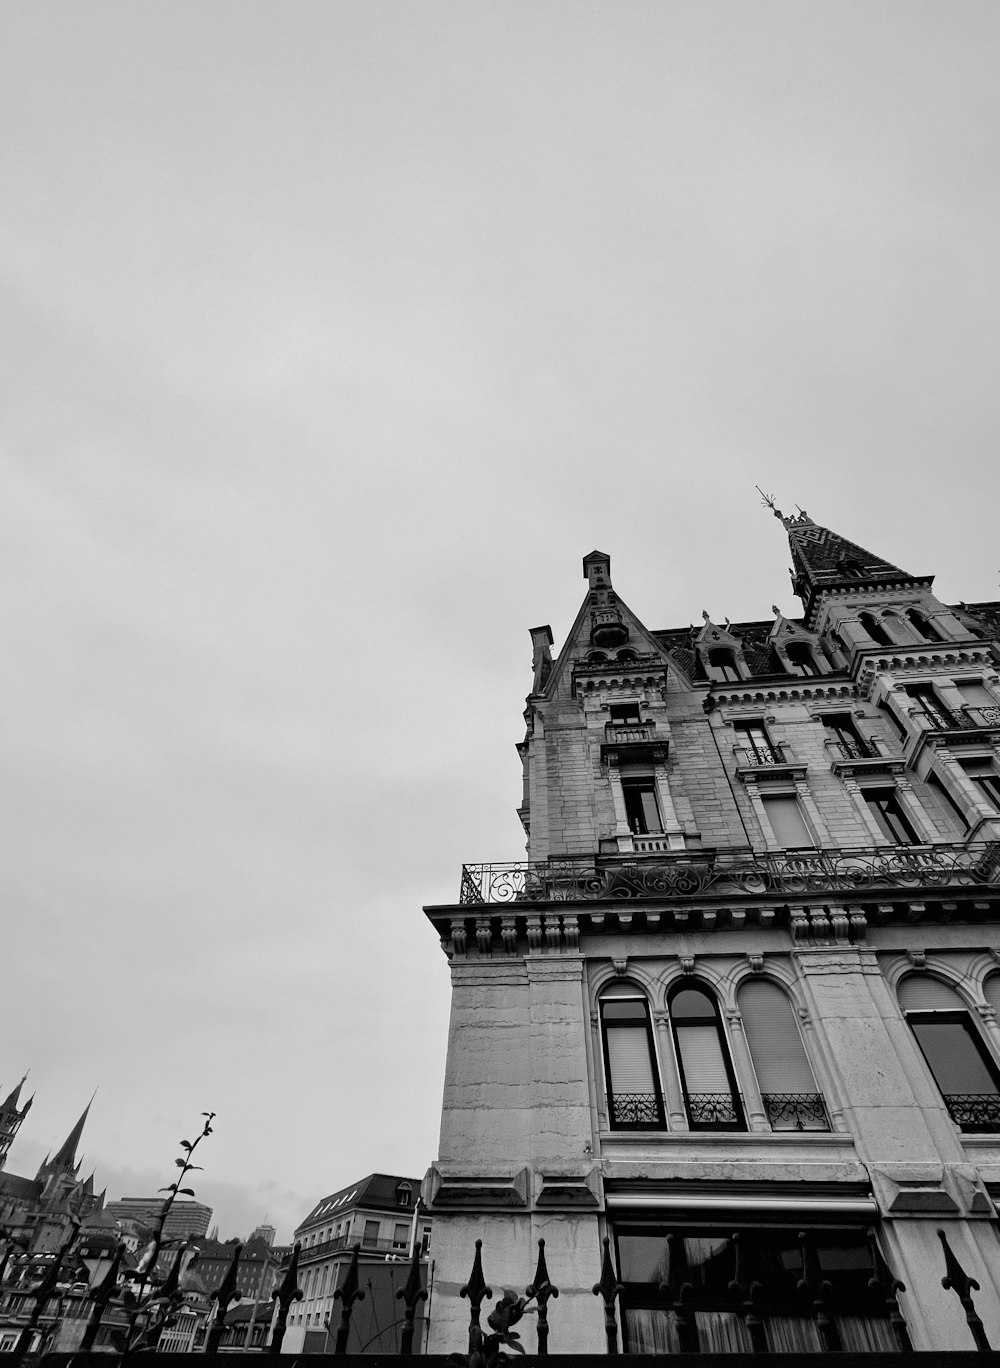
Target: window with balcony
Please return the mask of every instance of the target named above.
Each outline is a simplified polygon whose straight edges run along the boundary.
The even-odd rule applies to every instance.
[[[745,763],[755,765],[770,765],[783,763],[780,750],[772,744],[763,721],[757,720],[748,720],[734,724],[736,739],[737,759]]]
[[[605,989],[599,998],[609,1122],[612,1129],[665,1128],[665,1116],[656,1060],[647,999],[640,989],[629,983],[616,983]]]
[[[640,835],[663,831],[656,791],[653,777],[628,777],[622,776],[621,785],[627,821],[630,830],[633,834]]]
[[[875,752],[869,743],[862,740],[849,713],[825,714],[820,719],[827,733],[826,739],[836,758],[850,760],[873,756]]]
[[[898,1000],[952,1119],[966,1133],[990,1133],[1000,1130],[1000,1071],[963,1001],[951,987],[929,975],[914,974],[904,978],[898,990]]]
[[[636,725],[640,723],[640,706],[637,701],[609,706],[609,718],[611,723],[615,725]]]
[[[974,726],[1000,726],[1000,705],[981,679],[956,681],[956,687],[962,697],[967,725]]]
[[[936,808],[946,827],[959,836],[964,835],[970,828],[969,819],[937,774],[928,775],[927,783]]]
[[[761,795],[765,815],[776,843],[784,849],[815,848],[815,841],[806,823],[796,796],[792,794]]]
[[[976,759],[961,762],[964,772],[988,805],[1000,812],[1000,777],[989,759]]]
[[[891,1352],[899,1349],[890,1324],[885,1293],[869,1285],[880,1270],[873,1267],[872,1242],[866,1230],[842,1225],[803,1229],[803,1224],[773,1224],[765,1216],[746,1226],[692,1221],[674,1224],[622,1220],[615,1228],[617,1263],[623,1290],[621,1298],[625,1354],[663,1355],[679,1353],[822,1353],[823,1347],[817,1316],[821,1308],[831,1323],[827,1333],[843,1351]],[[818,1285],[810,1297],[799,1288],[809,1266],[819,1267]],[[664,1283],[673,1292],[670,1310],[665,1306]],[[742,1294],[734,1297],[734,1281]]]
[[[872,817],[886,841],[895,844],[914,844],[918,842],[918,837],[902,808],[895,790],[889,789],[862,789],[862,796]]]
[[[688,1122],[692,1130],[721,1130],[742,1131],[746,1129],[742,1105],[714,996],[701,986],[681,986],[673,991],[668,1004]]]
[[[950,710],[942,703],[933,686],[927,683],[907,686],[906,692],[915,705],[918,716],[923,718],[927,724],[936,729],[950,729],[956,727],[956,721]]]
[[[826,1131],[830,1129],[823,1098],[818,1089],[802,1040],[791,1002],[779,986],[764,979],[750,979],[739,988],[738,1001],[748,1045],[767,1116],[773,1130],[807,1130]]]

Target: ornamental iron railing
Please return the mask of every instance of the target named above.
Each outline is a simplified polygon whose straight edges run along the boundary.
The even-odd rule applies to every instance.
[[[946,1094],[944,1100],[951,1119],[958,1125],[963,1132],[972,1133],[994,1133],[1000,1131],[1000,1094]]]
[[[656,1094],[616,1093],[611,1096],[611,1124],[616,1127],[663,1127],[665,1123],[662,1101]]]
[[[880,758],[879,753],[872,742],[859,738],[848,741],[843,739],[838,741],[828,740],[826,744],[829,750],[842,760],[849,761]]]
[[[814,893],[864,894],[960,886],[983,888],[1000,885],[1000,842],[843,848],[810,851],[666,856],[662,853],[648,860],[611,860],[593,856],[567,856],[532,862],[463,865],[459,905],[592,901],[608,899],[688,899],[709,896],[770,896],[802,897]]]
[[[722,1093],[688,1092],[686,1098],[689,1121],[692,1128],[745,1129],[733,1094],[728,1092]]]
[[[773,1130],[830,1131],[830,1125],[822,1094],[798,1093],[764,1093],[762,1097],[766,1114]]]
[[[753,768],[767,766],[779,766],[794,763],[786,747],[777,744],[758,742],[751,746],[733,746],[734,754],[739,767]]]
[[[1000,706],[966,706],[954,711],[947,709],[938,702],[933,710],[925,708],[917,710],[917,715],[924,718],[930,730],[974,730],[1000,727]]]

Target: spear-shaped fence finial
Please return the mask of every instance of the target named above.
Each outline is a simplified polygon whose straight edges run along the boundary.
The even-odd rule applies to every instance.
[[[807,1231],[799,1231],[802,1262],[802,1276],[798,1282],[798,1290],[811,1300],[823,1352],[840,1352],[841,1346],[836,1326],[828,1311],[831,1284],[823,1278],[813,1240]]]
[[[492,1300],[493,1296],[492,1288],[486,1284],[483,1271],[481,1252],[483,1240],[477,1239],[475,1243],[475,1252],[473,1265],[469,1280],[460,1290],[460,1297],[469,1299],[470,1305],[469,1352],[474,1353],[481,1337],[480,1310],[483,1299]]]
[[[336,1337],[334,1355],[346,1355],[347,1345],[350,1329],[350,1323],[354,1302],[365,1299],[365,1292],[360,1289],[358,1267],[361,1244],[357,1243],[353,1246],[351,1259],[345,1281],[334,1293],[333,1300],[342,1302],[341,1321]]]
[[[991,1352],[991,1348],[981,1319],[975,1309],[971,1294],[971,1290],[980,1291],[980,1284],[973,1278],[969,1277],[951,1249],[943,1229],[938,1229],[937,1233],[943,1246],[946,1268],[946,1276],[942,1278],[942,1287],[948,1290],[954,1290],[958,1296],[965,1313],[966,1319],[974,1339],[977,1350],[981,1352]]]
[[[615,1312],[615,1301],[624,1289],[614,1269],[610,1252],[610,1239],[606,1236],[603,1240],[603,1254],[600,1280],[592,1287],[593,1295],[602,1297],[604,1303],[605,1327],[608,1355],[618,1356],[618,1346],[617,1323]]]
[[[223,1336],[228,1309],[231,1303],[240,1300],[241,1295],[238,1289],[238,1267],[243,1245],[238,1243],[234,1248],[233,1256],[222,1282],[211,1294],[210,1299],[216,1303],[215,1312],[206,1338],[205,1353],[217,1353]]]
[[[404,1323],[400,1340],[400,1356],[411,1356],[413,1352],[413,1345],[416,1309],[419,1302],[427,1300],[428,1294],[422,1285],[419,1246],[415,1240],[408,1279],[404,1287],[396,1292],[396,1298],[404,1301]]]
[[[547,1356],[548,1331],[547,1308],[548,1299],[559,1296],[559,1290],[551,1283],[546,1263],[544,1250],[546,1241],[542,1238],[538,1239],[538,1258],[532,1283],[526,1287],[526,1295],[536,1300],[538,1317],[537,1324],[537,1352],[539,1356]]]
[[[732,1237],[735,1262],[734,1275],[729,1284],[729,1291],[739,1305],[754,1353],[767,1353],[768,1349],[765,1329],[757,1308],[760,1295],[763,1290],[761,1282],[754,1278],[747,1259],[740,1234],[736,1232]]]
[[[287,1326],[287,1321],[290,1307],[293,1302],[302,1300],[303,1294],[297,1283],[299,1258],[301,1249],[301,1241],[294,1245],[292,1256],[287,1270],[275,1294],[278,1307],[278,1312],[268,1351],[273,1354],[280,1354]]]
[[[912,1347],[905,1322],[898,1304],[897,1293],[906,1291],[905,1284],[896,1277],[879,1249],[875,1229],[871,1226],[867,1232],[872,1262],[872,1275],[868,1282],[868,1288],[874,1294],[883,1298],[889,1314],[890,1327],[898,1349],[902,1352],[912,1352]]]

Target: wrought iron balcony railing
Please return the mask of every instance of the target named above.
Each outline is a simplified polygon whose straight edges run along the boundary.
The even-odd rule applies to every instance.
[[[689,899],[710,896],[805,896],[811,893],[913,892],[922,889],[953,886],[1000,887],[1000,842],[844,848],[810,852],[782,852],[657,855],[628,860],[590,856],[569,856],[534,862],[463,865],[459,903],[470,906],[481,905],[635,899]]]
[[[714,1129],[741,1130],[745,1128],[734,1098],[731,1093],[699,1093],[687,1093],[686,1100],[690,1125],[694,1129]]]
[[[733,746],[738,767],[755,768],[765,766],[779,766],[795,763],[787,747],[776,744],[758,743],[752,746]]]
[[[666,1122],[661,1099],[655,1094],[616,1093],[610,1097],[611,1124],[616,1128],[631,1127],[662,1128]]]
[[[954,711],[949,710],[938,704],[935,710],[918,709],[916,716],[923,718],[929,730],[974,730],[995,728],[1000,727],[1000,706],[989,706],[981,707],[967,706]]]
[[[1000,1132],[1000,1094],[949,1094],[944,1096],[945,1103],[952,1120],[966,1133],[991,1133]]]
[[[842,739],[837,741],[831,739],[826,742],[828,750],[838,759],[848,761],[879,758],[879,753],[874,744],[870,741],[860,738],[855,738],[851,740]]]
[[[822,1095],[805,1093],[762,1094],[766,1114],[773,1130],[830,1131],[830,1125]]]

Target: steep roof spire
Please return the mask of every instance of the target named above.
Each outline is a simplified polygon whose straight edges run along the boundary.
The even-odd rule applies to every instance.
[[[834,590],[849,591],[877,585],[897,587],[915,585],[930,586],[934,577],[913,575],[834,532],[814,522],[806,511],[799,507],[795,516],[786,516],[776,506],[772,497],[762,494],[764,503],[782,523],[787,532],[792,560],[791,576],[793,592],[802,600],[807,621],[811,615],[821,594]]]
[[[27,1077],[27,1072],[20,1080],[12,1090],[8,1096],[0,1105],[0,1115],[10,1111],[19,1112],[19,1099],[20,1091]],[[29,1099],[20,1115],[23,1115],[31,1105],[31,1099]]]
[[[84,1126],[93,1100],[93,1095],[77,1122],[56,1154],[47,1162],[46,1167],[53,1171],[75,1172],[78,1165],[76,1151],[81,1139]]]

